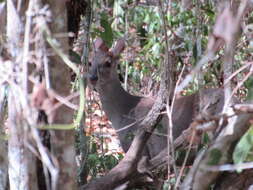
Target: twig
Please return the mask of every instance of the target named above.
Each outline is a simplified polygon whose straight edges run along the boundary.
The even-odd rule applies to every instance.
[[[175,85],[175,90],[173,94],[171,105],[169,108],[168,104],[168,100],[167,102],[167,106],[166,108],[169,121],[169,128],[168,143],[168,147],[172,146],[170,147],[172,148],[168,148],[168,153],[169,155],[171,151],[172,159],[174,161],[175,159],[175,149],[173,141],[173,127],[172,114],[174,110],[174,105],[176,97],[176,93],[175,93],[178,87],[178,85],[181,79],[185,69],[185,65],[183,65],[183,67],[181,71],[177,81]],[[177,172],[175,162],[173,162],[172,161],[174,171],[176,175],[174,176],[177,176]],[[170,167],[168,167],[168,176],[170,176]],[[170,163],[170,160],[168,160],[168,163]],[[167,158],[170,159],[170,157]]]
[[[146,117],[143,117],[139,119],[134,122],[123,127],[115,131],[117,132],[117,133],[125,130],[129,128],[134,126],[136,124],[142,121],[144,121],[142,120]]]
[[[226,82],[230,80],[243,70],[252,65],[253,65],[253,62],[247,62],[246,64],[241,67],[225,80],[224,79],[224,84],[228,83]]]
[[[124,88],[127,92],[128,77],[128,74],[129,64],[127,59],[125,62],[125,69],[124,84]],[[129,26],[128,21],[128,17],[129,11],[127,11],[131,9],[126,9],[125,14],[125,36],[128,36]],[[128,57],[129,52],[127,48],[126,51],[126,57]]]
[[[33,12],[32,10],[34,6],[34,0],[30,0],[29,3],[28,8],[26,12],[26,23],[25,27],[24,42],[23,52],[22,67],[22,83],[24,94],[24,95],[28,97],[28,64],[29,54],[30,40],[30,36],[29,36],[31,32],[32,16]]]
[[[78,106],[70,102],[69,101],[79,96],[79,92],[76,92],[66,97],[63,97],[56,93],[55,91],[51,90],[50,91],[49,91],[52,96],[59,101],[58,103],[54,104],[54,106],[50,108],[47,112],[47,114],[49,114],[60,107],[60,106],[65,105],[74,110],[78,110]]]
[[[197,64],[194,68],[185,78],[180,84],[177,89],[176,91],[176,95],[177,94],[181,91],[192,81],[194,76],[199,72],[202,66],[214,57],[214,53],[212,52],[207,52],[207,54],[206,54],[199,60]]]
[[[142,117],[141,117],[137,120],[121,128],[117,130],[115,130],[117,133],[125,130],[134,126],[134,125],[139,123],[145,119],[145,116],[144,116]],[[153,134],[155,134],[161,136],[168,136],[165,134],[159,133],[154,131]],[[159,115],[167,114],[167,112],[161,112]],[[127,117],[127,118],[134,119],[136,118],[131,117]]]
[[[79,69],[74,62],[72,62],[62,50],[59,46],[58,42],[54,39],[52,37],[49,31],[49,30],[46,25],[42,27],[45,27],[41,29],[45,30],[43,31],[45,32],[47,41],[49,44],[54,50],[57,54],[57,55],[61,57],[61,58],[65,63],[68,67],[69,66],[78,76],[80,72]]]
[[[234,141],[241,137],[242,134],[246,131],[248,127],[247,123],[251,117],[250,114],[241,114],[243,115],[235,116],[228,121],[228,125],[224,128],[210,148],[205,152],[199,155],[181,187],[181,189],[186,190],[193,189],[198,190],[207,189],[210,184],[217,178],[219,172],[213,172],[205,170],[206,167],[210,161],[210,157],[211,157],[214,151],[219,151],[220,157],[216,164],[223,164],[227,159],[228,155],[228,151]],[[241,2],[236,19],[235,24],[235,33],[231,36],[232,38],[229,44],[227,44],[227,48],[225,58],[225,62],[232,64],[233,55],[236,42],[236,36],[239,29],[239,25],[240,21],[245,9],[248,2],[249,1],[245,0]],[[225,89],[225,104],[223,108],[223,114],[227,110],[228,100],[231,95],[229,91],[230,89],[230,84],[226,84]],[[232,133],[228,133],[231,135],[226,135],[230,129],[233,129]],[[226,75],[225,78],[226,79],[230,76]],[[222,120],[220,124],[221,127]],[[227,71],[230,72],[231,70]]]
[[[80,92],[79,101],[79,107],[78,109],[77,116],[76,116],[74,124],[76,127],[81,125],[81,122],[83,117],[85,106],[85,85],[83,79],[81,79],[80,75],[79,77],[79,94]]]
[[[208,150],[205,151],[198,155],[198,156],[195,160],[194,164],[183,183],[183,185],[179,189],[186,190],[192,189],[197,190],[201,190],[205,189],[215,180],[219,173],[217,172],[213,172],[206,169],[206,168],[210,166],[209,162],[214,153],[214,151],[219,152],[220,152],[220,158],[218,159],[216,164],[222,164],[226,162],[228,157],[227,153],[230,149],[234,142],[239,139],[244,132],[248,129],[249,125],[247,124],[251,117],[251,115],[249,114],[242,114],[238,116],[234,116],[236,117],[236,121],[234,125],[235,127],[236,125],[235,130],[233,134],[228,136],[228,135],[224,136],[222,132],[218,137],[217,137]]]
[[[224,80],[228,82],[224,85],[224,104],[223,108],[222,113],[230,112],[233,110],[229,109],[230,102],[233,95],[231,91],[231,81],[227,80],[232,73],[232,65],[234,61],[234,53],[237,39],[239,35],[240,23],[241,20],[243,15],[245,14],[245,10],[247,6],[248,2],[248,0],[243,0],[240,4],[238,10],[238,12],[235,18],[232,18],[235,20],[233,28],[229,29],[231,30],[229,34],[230,36],[226,37],[230,40],[226,40],[226,47],[225,51],[223,68],[224,74]],[[226,134],[232,134],[234,129],[233,124],[231,124],[228,128],[227,126]],[[219,123],[219,128],[221,128],[223,122],[222,118]],[[224,10],[231,11],[228,7]]]
[[[234,112],[247,113],[253,113],[253,104],[249,104],[245,103],[247,104],[243,103],[245,104],[235,104],[233,107],[233,109],[236,111]]]
[[[44,69],[45,79],[46,89],[50,89],[51,88],[50,77],[49,69],[48,62],[48,57],[44,55],[43,57],[43,61]],[[43,47],[44,52],[46,52],[45,47]]]
[[[196,130],[193,129],[193,132],[191,136],[190,143],[185,156],[184,160],[182,165],[177,179],[175,185],[174,189],[177,190],[179,185],[184,171],[187,161],[187,160],[189,157],[190,153],[193,143],[193,141],[196,135]]]
[[[34,139],[36,143],[41,156],[41,158],[43,162],[46,166],[50,172],[52,181],[51,184],[52,185],[51,188],[52,190],[56,190],[57,188],[57,183],[59,175],[59,170],[57,162],[56,164],[56,160],[51,154],[50,156],[48,152],[42,143],[39,135],[37,129],[31,127],[31,131]]]
[[[86,93],[85,95],[86,81],[87,83],[86,78],[82,78],[79,74],[79,79],[81,80],[79,86],[80,95],[79,104],[80,105],[76,119],[76,124],[78,124],[78,127],[76,129],[76,138],[79,142],[77,150],[75,150],[79,152],[78,159],[80,165],[78,169],[79,170],[77,178],[78,178],[78,182],[80,186],[85,184],[86,183],[87,183],[86,179],[88,174],[88,171],[86,162],[88,158],[88,151],[87,144],[88,140],[84,132],[85,128],[85,122],[86,112],[84,111],[85,107]],[[82,69],[84,69],[88,70],[88,66],[89,66],[88,62],[89,58],[90,43],[90,30],[92,22],[93,5],[93,1],[89,0],[87,0],[86,3],[86,9],[84,13],[84,18],[80,21],[83,25],[83,35],[80,37],[83,37],[83,49],[81,61],[82,63]]]
[[[124,86],[125,90],[127,90],[128,78],[128,69],[129,65],[127,61],[126,62],[125,67],[125,71],[124,82]]]
[[[166,100],[166,108],[168,113],[169,123],[169,128],[168,130],[169,134],[167,139],[168,147],[167,145],[168,154],[172,153],[172,157],[175,158],[175,156],[173,144],[172,130],[173,126],[172,119],[172,112],[169,111],[172,109],[169,104],[170,100],[171,94],[174,94],[173,77],[174,79],[173,72],[173,67],[171,59],[169,54],[170,52],[169,39],[167,33],[168,28],[166,18],[165,11],[164,13],[163,1],[161,0],[158,1],[159,7],[160,17],[161,17],[163,24],[162,23],[163,29],[163,33],[165,41],[165,59],[163,65],[164,66],[160,68],[163,69],[164,69],[164,77],[165,85],[168,91],[167,97]],[[173,163],[174,172],[177,177],[177,172],[175,164]],[[170,167],[168,167],[168,176],[170,176]],[[171,148],[170,146],[171,144]]]
[[[226,111],[230,101],[232,95],[231,92],[231,87],[230,80],[228,80],[232,73],[232,66],[234,59],[234,54],[236,43],[238,36],[240,27],[240,23],[242,18],[245,13],[246,8],[248,4],[248,0],[243,0],[240,4],[237,14],[234,20],[234,27],[233,25],[234,30],[235,31],[231,32],[231,40],[227,42],[227,45],[225,50],[224,61],[224,79],[226,82],[224,85],[224,95],[225,101],[223,109],[223,113],[224,112]]]
[[[237,170],[252,169],[253,167],[253,162],[243,162],[245,163],[235,164],[227,164],[216,166],[210,166],[206,167],[206,170],[211,171],[233,171]]]
[[[249,71],[245,77],[244,77],[242,81],[240,81],[234,89],[231,94],[231,96],[230,96],[228,101],[230,102],[234,95],[237,91],[244,83],[247,79],[248,80],[249,77],[252,76],[252,72],[253,73],[251,70],[250,73]]]

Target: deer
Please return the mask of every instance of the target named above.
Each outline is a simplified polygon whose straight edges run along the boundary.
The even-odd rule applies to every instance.
[[[135,133],[139,128],[138,126],[142,120],[147,114],[155,102],[155,97],[145,97],[132,95],[123,89],[117,71],[117,66],[119,64],[120,53],[124,50],[125,44],[124,40],[118,40],[116,44],[113,48],[109,49],[101,38],[97,38],[94,43],[94,49],[95,49],[91,58],[88,77],[89,84],[98,92],[102,104],[102,108],[111,122],[113,127],[116,131],[121,145],[125,153],[129,149]],[[172,114],[172,120],[173,126],[172,130],[173,134],[173,138],[177,138],[184,130],[188,128],[193,121],[194,117],[197,113],[201,109],[199,105],[201,104],[203,108],[209,105],[204,101],[208,101],[213,105],[209,113],[213,114],[221,112],[224,104],[223,90],[213,88],[211,89],[204,89],[197,93],[187,96],[183,96],[175,99]],[[143,153],[150,158],[152,158],[162,151],[167,145],[168,116],[164,114],[156,130],[151,136],[147,143]],[[215,97],[215,102],[211,102],[213,97]]]

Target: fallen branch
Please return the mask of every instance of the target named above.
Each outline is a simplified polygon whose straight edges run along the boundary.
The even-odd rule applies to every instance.
[[[154,112],[145,119],[141,126],[143,126],[137,133],[128,151],[125,156],[116,167],[115,167],[106,175],[101,178],[98,179],[93,181],[80,189],[85,190],[92,190],[101,189],[112,190],[120,186],[125,185],[127,186],[133,183],[132,181],[130,182],[131,179],[139,179],[138,177],[142,176],[143,175],[143,171],[139,171],[138,168],[143,167],[139,165],[140,161],[142,157],[142,153],[147,141],[152,134],[152,132],[155,128],[156,124],[160,122],[161,118],[161,116],[157,116],[156,112]],[[151,125],[144,129],[144,125],[149,122]],[[157,118],[154,117],[159,117]]]

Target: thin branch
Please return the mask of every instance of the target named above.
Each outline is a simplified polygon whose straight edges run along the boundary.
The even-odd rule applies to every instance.
[[[182,178],[185,167],[190,154],[191,149],[193,144],[193,140],[195,139],[196,134],[196,130],[193,130],[193,132],[191,136],[190,143],[187,150],[184,160],[182,165],[177,179],[176,180],[175,186],[174,189],[177,190],[179,186],[181,179]]]
[[[226,164],[215,166],[210,166],[206,168],[209,171],[234,171],[238,170],[236,171],[240,170],[251,169],[253,168],[253,162],[243,162],[245,163],[233,164]]]
[[[48,61],[48,57],[46,55],[46,48],[47,47],[43,46],[43,52],[44,50],[43,56],[44,54],[43,59],[43,63],[44,69],[45,79],[46,89],[51,89],[50,76]]]
[[[234,60],[234,54],[237,38],[239,37],[240,27],[241,20],[244,14],[245,16],[246,12],[246,9],[248,4],[248,0],[244,0],[240,3],[236,17],[234,18],[233,27],[231,30],[231,34],[229,42],[228,40],[227,42],[225,50],[224,61],[223,67],[224,75],[224,81],[226,81],[226,83],[224,85],[224,95],[225,101],[223,109],[223,111],[224,113],[227,109],[229,105],[229,103],[231,99],[232,94],[231,93],[231,83],[228,79],[232,74],[232,67]]]
[[[235,51],[236,43],[239,37],[240,29],[240,23],[243,16],[243,15],[247,13],[245,11],[248,4],[248,0],[244,0],[240,3],[236,17],[232,16],[232,12],[228,6],[224,9],[223,14],[227,16],[231,23],[233,18],[233,26],[228,26],[227,24],[225,30],[229,31],[226,37],[223,36],[225,41],[226,41],[226,45],[224,59],[223,68],[224,76],[224,80],[228,82],[224,85],[224,104],[223,108],[222,113],[232,112],[232,110],[228,108],[231,103],[232,96],[231,87],[231,81],[227,80],[230,76],[232,73],[232,67],[234,60],[234,55]],[[226,134],[232,134],[234,130],[233,124],[232,124],[226,128]],[[219,122],[219,128],[220,130],[224,121],[222,118]],[[223,16],[222,18],[223,20],[227,17]]]
[[[234,133],[232,135],[226,136],[222,135],[223,133],[215,140],[210,148],[198,155],[198,156],[195,160],[194,164],[183,183],[180,189],[184,190],[188,190],[192,189],[197,190],[202,190],[207,189],[211,183],[215,180],[219,173],[220,172],[215,172],[207,170],[207,168],[211,165],[207,163],[209,163],[211,158],[213,158],[214,154],[214,151],[219,152],[221,157],[218,159],[216,164],[222,164],[226,162],[227,160],[228,155],[227,153],[230,149],[234,142],[240,138],[248,128],[249,127],[248,122],[250,120],[251,116],[250,114],[241,114],[243,115],[235,116],[236,122],[234,123],[235,129]],[[230,123],[227,124],[230,125]]]
[[[32,18],[34,3],[35,3],[34,0],[30,0],[29,3],[28,8],[26,12],[26,23],[25,27],[24,42],[23,52],[22,69],[22,80],[24,93],[28,98],[28,64],[29,54],[30,40],[31,26],[32,22]]]
[[[159,7],[159,12],[163,23],[162,25],[163,33],[165,41],[165,58],[162,69],[164,69],[164,78],[161,79],[165,81],[165,84],[166,88],[168,91],[166,101],[166,107],[168,115],[169,121],[168,132],[169,134],[167,140],[167,146],[168,154],[172,153],[172,157],[175,158],[175,154],[173,144],[172,128],[173,128],[172,116],[172,112],[169,111],[173,109],[169,105],[171,95],[174,94],[174,86],[173,81],[174,77],[172,61],[170,55],[170,51],[169,40],[167,32],[168,28],[167,23],[166,14],[164,11],[163,2],[164,1],[160,0],[158,1]],[[175,176],[176,175],[177,177],[177,171],[174,163],[173,162]],[[170,176],[170,167],[168,167],[168,176]],[[171,3],[168,4],[171,5]]]
[[[168,154],[170,154],[171,152],[172,158],[172,163],[175,175],[177,176],[177,172],[176,165],[174,161],[175,161],[175,149],[173,141],[173,127],[172,114],[174,110],[174,105],[176,97],[176,93],[175,93],[178,87],[179,82],[181,81],[182,77],[183,74],[185,69],[185,65],[183,65],[183,67],[181,71],[175,86],[175,90],[172,97],[171,105],[169,107],[168,103],[168,99],[166,108],[169,122],[169,126],[168,145],[169,143],[168,150]],[[168,167],[168,176],[170,176],[170,167]],[[170,160],[167,162],[171,164]],[[169,157],[168,157],[169,159],[171,158]]]
[[[203,55],[201,59],[199,60],[197,64],[193,69],[185,78],[180,84],[177,89],[176,91],[176,95],[177,94],[183,90],[193,79],[198,72],[200,71],[201,67],[209,61],[214,57],[214,53],[210,51],[211,52],[207,52],[207,54]]]
[[[228,102],[230,102],[235,94],[239,89],[248,79],[248,78],[252,76],[253,71],[251,71],[247,73],[245,77],[244,77],[242,81],[241,80],[233,90],[230,97],[229,98]]]
[[[32,135],[35,141],[37,146],[40,153],[41,158],[43,162],[43,165],[44,163],[50,172],[51,176],[52,183],[51,181],[51,188],[52,190],[56,190],[57,188],[57,183],[59,176],[59,168],[58,163],[57,163],[55,158],[51,155],[48,152],[42,143],[40,137],[38,133],[38,130],[33,127],[31,127],[31,129]]]
[[[71,100],[79,96],[79,92],[76,92],[66,97],[63,97],[58,94],[53,90],[51,90],[53,89],[49,90],[50,96],[51,94],[52,98],[54,98],[59,101],[58,103],[54,104],[54,106],[50,108],[47,112],[47,114],[49,114],[60,107],[60,106],[65,105],[70,108],[74,110],[78,110],[78,106],[70,102],[70,100]]]
[[[228,79],[224,80],[224,84],[228,83],[227,82],[227,81],[232,80],[233,76],[234,77],[243,70],[247,68],[248,67],[253,65],[253,62],[247,62],[246,64],[241,67],[227,78]]]
[[[235,104],[233,107],[233,109],[236,111],[234,112],[245,113],[253,113],[253,104],[245,103],[243,104]]]
[[[79,69],[74,62],[71,61],[59,46],[58,42],[53,38],[52,37],[49,31],[49,30],[46,25],[42,27],[44,27],[44,29],[42,28],[44,31],[45,32],[47,41],[49,44],[54,50],[57,54],[57,55],[61,57],[61,58],[65,63],[68,67],[69,66],[78,76],[80,72]]]
[[[77,115],[75,120],[74,125],[77,127],[83,124],[81,122],[83,118],[83,114],[85,113],[85,86],[83,79],[80,77],[79,76],[80,81],[79,79],[79,94],[80,92],[79,101],[79,108],[77,110]]]

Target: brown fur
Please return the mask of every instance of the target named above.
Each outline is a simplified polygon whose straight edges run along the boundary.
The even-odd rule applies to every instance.
[[[92,60],[92,64],[90,70],[90,82],[99,93],[103,108],[106,114],[112,123],[113,126],[117,132],[124,151],[127,151],[131,144],[134,134],[138,130],[140,122],[141,122],[151,108],[154,103],[155,99],[151,97],[141,97],[132,95],[124,90],[118,78],[116,68],[118,61],[117,57],[118,57],[124,46],[121,41],[116,45],[114,49],[108,51],[108,48],[105,48],[105,45],[101,40],[95,44],[95,52]],[[175,102],[172,114],[173,128],[173,137],[175,138],[179,136],[184,130],[190,126],[199,109],[199,101],[201,100],[203,105],[207,105],[209,100],[212,101],[211,97],[215,97],[219,103],[212,108],[212,112],[216,113],[221,111],[223,106],[224,100],[222,91],[219,89],[206,89],[198,93],[188,96],[181,97],[176,99]],[[168,118],[166,114],[163,117],[161,124],[152,135],[147,143],[144,153],[150,157],[154,157],[156,155],[167,146],[167,138]],[[199,94],[201,94],[201,98],[200,98]],[[213,94],[219,94],[216,96]]]

